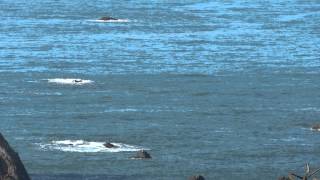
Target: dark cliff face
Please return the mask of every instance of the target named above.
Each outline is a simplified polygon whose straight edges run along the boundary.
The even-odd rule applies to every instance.
[[[30,178],[25,168],[18,155],[10,146],[0,132],[0,180],[30,180]]]

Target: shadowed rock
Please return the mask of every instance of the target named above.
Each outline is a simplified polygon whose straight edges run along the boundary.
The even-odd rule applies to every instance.
[[[199,175],[195,176],[188,177],[190,178],[187,180],[205,180],[205,178],[203,176]]]
[[[6,140],[4,138],[0,132],[0,180],[30,180],[30,178],[27,172],[18,155],[10,146]]]
[[[111,143],[104,143],[106,144],[102,144],[107,148],[117,148],[119,147]]]
[[[152,158],[150,154],[144,150],[141,150],[137,152],[137,154],[132,158],[137,159],[151,159]]]
[[[106,16],[105,17],[101,17],[99,20],[107,21],[112,20],[119,20],[117,19],[112,17]]]

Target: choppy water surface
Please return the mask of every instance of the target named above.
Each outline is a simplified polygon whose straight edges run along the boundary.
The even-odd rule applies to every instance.
[[[311,125],[320,121],[320,50],[320,2],[295,0],[279,1],[232,1],[124,1],[50,0],[16,1],[0,0],[0,99],[1,121],[0,130],[20,154],[28,170],[35,179],[135,179],[139,180],[162,179],[184,179],[193,174],[202,174],[209,179],[274,179],[293,170],[302,170],[303,164],[308,161],[320,168],[319,133],[310,131]],[[154,159],[146,161],[130,159],[138,149],[148,149]],[[124,21],[104,23],[93,21],[107,14],[123,19]],[[103,143],[107,139],[121,147],[117,150],[103,150]]]

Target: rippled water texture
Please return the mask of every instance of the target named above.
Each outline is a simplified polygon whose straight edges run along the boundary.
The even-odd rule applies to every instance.
[[[193,174],[202,174],[209,179],[235,179],[239,180],[256,179],[271,180],[295,170],[301,171],[305,162],[311,162],[311,167],[320,167],[319,132],[310,131],[311,124],[320,123],[320,30],[320,2],[315,0],[259,1],[230,0],[226,1],[171,1],[139,0],[135,1],[43,0],[0,0],[0,112],[0,130],[20,154],[29,172],[36,179],[93,179],[161,180],[166,179],[183,180]],[[153,156],[152,160],[143,161],[130,159],[140,149],[147,149]],[[107,140],[120,146],[119,150],[105,150],[102,145]],[[100,22],[95,20],[107,15],[122,19],[114,22]]]

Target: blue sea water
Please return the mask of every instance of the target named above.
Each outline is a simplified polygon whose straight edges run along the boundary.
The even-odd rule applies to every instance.
[[[304,163],[310,162],[312,167],[320,167],[319,133],[309,130],[312,125],[320,122],[320,1],[314,0],[259,0],[254,1],[236,0],[218,0],[214,1],[196,0],[173,1],[155,0],[118,1],[60,0],[0,0],[0,112],[0,131],[20,155],[33,179],[75,179],[182,180],[193,174],[201,174],[208,179],[235,179],[239,180],[256,179],[269,180],[292,171],[302,171]],[[147,149],[153,156],[152,160],[131,160],[138,149]],[[107,15],[129,21],[101,23],[93,21]],[[102,144],[106,141],[117,143],[121,147],[116,150],[105,149]],[[77,83],[71,79],[89,80]]]

